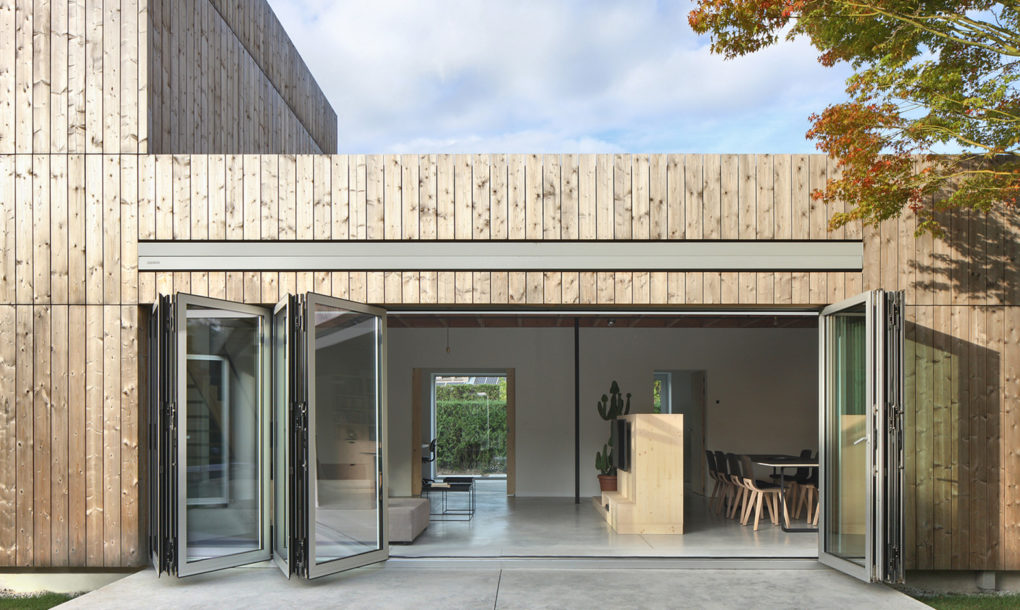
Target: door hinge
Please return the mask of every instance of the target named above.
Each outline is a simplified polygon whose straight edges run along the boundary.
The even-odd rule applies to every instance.
[[[176,563],[176,555],[175,540],[172,538],[167,538],[164,542],[165,556],[165,560],[168,570],[171,570]],[[172,571],[176,574],[176,569]]]
[[[889,327],[893,329],[899,329],[901,317],[900,312],[900,303],[895,299],[890,302],[887,312],[887,322]]]
[[[899,571],[899,567],[901,563],[901,550],[899,545],[890,545],[888,549],[888,558],[886,570],[886,578],[883,580],[888,580],[891,576],[896,575]]]
[[[299,401],[294,404],[294,426],[297,431],[305,431],[307,428],[308,404],[304,401]]]
[[[306,545],[304,538],[300,538],[294,541],[294,573],[303,573],[306,567],[306,563],[305,559],[306,555],[305,550]]]
[[[166,323],[164,326],[166,337],[172,337],[176,329],[176,322],[175,307],[171,305],[166,308],[165,316],[166,314]]]
[[[898,429],[900,425],[900,417],[901,413],[899,409],[893,403],[888,410],[888,421],[887,423],[888,429],[894,431]]]

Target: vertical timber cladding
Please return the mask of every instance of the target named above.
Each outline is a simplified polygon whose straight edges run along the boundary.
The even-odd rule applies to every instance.
[[[147,0],[150,9],[148,59],[152,85],[148,88],[153,153],[199,153],[224,152],[303,153],[335,152],[337,144],[337,117],[267,2],[228,2],[224,0]]]
[[[178,200],[193,188],[159,188],[191,176],[196,157],[154,158],[156,188],[139,211],[139,236],[172,235],[173,227],[196,226],[189,214],[209,214],[210,232],[226,217],[226,240],[505,239],[613,240],[618,239],[864,239],[864,273],[772,272],[351,272],[337,269],[263,273],[241,272],[139,273],[140,302],[180,289],[252,302],[270,302],[285,292],[310,290],[381,304],[498,304],[567,305],[758,304],[821,305],[873,288],[907,291],[908,381],[907,496],[908,566],[917,569],[1017,569],[1020,565],[1020,493],[1015,482],[1020,474],[1020,412],[1020,323],[1017,222],[1005,216],[956,213],[944,219],[949,230],[945,241],[915,236],[916,219],[909,213],[876,229],[852,227],[828,232],[828,220],[839,207],[825,207],[809,197],[835,170],[822,156],[806,155],[576,155],[214,156],[200,162],[208,164],[208,203]]]
[[[142,564],[143,496],[139,492],[139,310],[158,294],[181,290],[256,303],[275,301],[282,293],[309,290],[377,303],[512,304],[821,304],[870,288],[902,289],[908,292],[908,565],[920,569],[1014,569],[1020,565],[1018,420],[1020,357],[1016,222],[1003,216],[957,213],[947,219],[948,239],[916,238],[911,214],[865,233],[865,273],[547,272],[350,272],[335,269],[292,272],[217,272],[137,273],[137,239],[364,239],[381,234],[428,241],[450,234],[462,239],[507,239],[532,224],[540,239],[615,239],[619,232],[643,239],[697,239],[756,238],[759,229],[784,239],[840,238],[824,230],[830,210],[810,200],[809,193],[829,171],[819,156],[620,156],[434,155],[370,156],[214,155],[0,155],[0,222],[5,227],[0,288],[0,331],[15,340],[0,344],[0,447],[8,457],[0,466],[0,563],[7,566],[113,566]],[[563,217],[573,218],[576,199],[576,228],[565,227]]]
[[[148,0],[0,0],[0,154],[63,153],[135,153],[148,151],[148,123],[145,110],[148,76]]]

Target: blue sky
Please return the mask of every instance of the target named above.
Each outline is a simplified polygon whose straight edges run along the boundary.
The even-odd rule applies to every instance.
[[[847,68],[825,69],[818,64],[814,50],[803,39],[783,44],[754,55],[728,61],[709,53],[708,40],[692,33],[686,17],[692,5],[689,1],[517,0],[269,0],[338,114],[340,125],[339,149],[342,153],[519,152],[649,152],[790,153],[815,152],[814,144],[804,139],[810,113],[842,99]]]

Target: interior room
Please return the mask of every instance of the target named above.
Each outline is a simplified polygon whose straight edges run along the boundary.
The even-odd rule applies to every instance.
[[[428,526],[412,543],[391,545],[391,556],[505,556],[816,557],[817,533],[783,531],[782,502],[775,503],[777,522],[773,523],[767,492],[756,530],[753,498],[747,525],[741,525],[743,500],[736,500],[735,518],[728,518],[729,507],[712,500],[717,478],[708,468],[706,449],[764,460],[765,456],[818,454],[818,326],[815,312],[753,312],[525,314],[389,312],[388,321],[389,497],[417,496],[421,491],[421,480],[438,476],[429,445],[436,433],[434,384],[437,376],[458,377],[463,383],[497,374],[507,376],[506,477],[476,477],[470,496],[425,486],[433,508]],[[681,453],[682,470],[671,480],[660,474],[653,496],[676,495],[673,510],[678,512],[674,529],[639,528],[633,532],[606,520],[595,457],[607,449],[611,428],[597,408],[615,381],[622,401],[631,403],[626,419],[667,416],[683,423],[666,435]],[[794,497],[788,494],[791,527],[810,529],[814,493],[796,519]],[[474,508],[468,518],[445,518],[442,506],[468,506]],[[754,464],[754,480],[770,483],[776,470]],[[635,472],[618,472],[621,486]],[[805,475],[794,468],[783,471],[787,476]]]

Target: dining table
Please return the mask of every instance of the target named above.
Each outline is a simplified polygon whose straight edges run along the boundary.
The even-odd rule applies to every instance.
[[[753,454],[749,456],[751,461],[759,465],[772,468],[774,472],[778,472],[780,488],[784,491],[779,494],[782,506],[783,519],[781,523],[782,530],[786,532],[818,532],[818,527],[790,527],[788,508],[786,503],[785,486],[785,468],[819,468],[818,458],[804,458],[797,456],[781,454]]]

